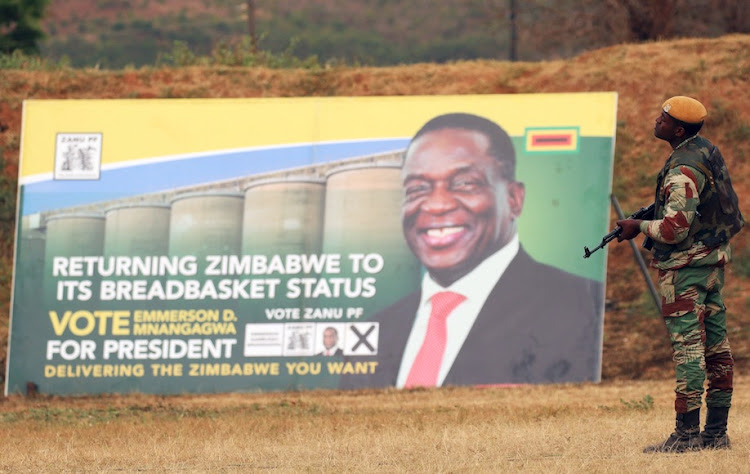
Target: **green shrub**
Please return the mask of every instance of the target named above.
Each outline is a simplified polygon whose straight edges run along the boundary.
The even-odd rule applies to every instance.
[[[640,411],[649,411],[653,409],[654,398],[651,395],[647,394],[642,399],[637,401],[633,400],[627,401],[621,398],[620,403],[624,405],[628,409]]]

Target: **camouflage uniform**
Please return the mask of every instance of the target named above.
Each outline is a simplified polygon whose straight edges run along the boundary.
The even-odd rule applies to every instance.
[[[726,311],[722,296],[724,281],[724,266],[732,259],[728,239],[738,228],[725,233],[723,223],[709,217],[715,217],[715,208],[698,207],[710,200],[716,208],[718,200],[710,197],[717,193],[713,173],[702,164],[714,148],[710,142],[698,134],[687,139],[675,148],[659,174],[656,198],[655,220],[641,222],[640,230],[654,241],[655,252],[652,264],[659,272],[659,285],[662,302],[662,314],[670,335],[676,369],[676,390],[675,411],[681,414],[700,408],[705,379],[708,378],[707,406],[728,408],[731,403],[733,384],[733,362],[726,330]]]

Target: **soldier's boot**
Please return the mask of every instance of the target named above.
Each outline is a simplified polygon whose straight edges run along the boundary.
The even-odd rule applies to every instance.
[[[731,449],[731,443],[727,433],[727,426],[729,407],[708,407],[708,411],[704,430],[701,434],[704,448],[711,449]]]
[[[660,443],[648,446],[642,451],[645,453],[663,452],[672,453],[676,453],[701,449],[703,446],[702,438],[700,434],[700,409],[698,409],[682,414],[678,413],[676,419],[676,427],[674,432],[664,441]]]

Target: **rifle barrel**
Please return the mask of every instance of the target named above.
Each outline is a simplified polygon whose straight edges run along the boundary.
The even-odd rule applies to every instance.
[[[612,240],[618,236],[622,231],[622,227],[618,226],[609,233],[603,237],[601,243],[596,247],[592,250],[589,250],[588,247],[584,247],[584,258],[588,258],[592,254],[598,250],[603,248],[605,246]]]

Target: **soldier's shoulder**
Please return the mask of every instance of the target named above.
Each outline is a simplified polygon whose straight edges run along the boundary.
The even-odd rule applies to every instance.
[[[698,136],[685,145],[675,150],[671,164],[669,167],[671,173],[680,172],[680,167],[684,166],[688,166],[702,173],[708,172],[708,161],[714,146],[710,141],[700,136]]]
[[[714,145],[706,138],[698,134],[694,139],[689,142],[684,146],[675,151],[679,161],[679,159],[692,159],[705,160],[711,153],[714,147]]]

